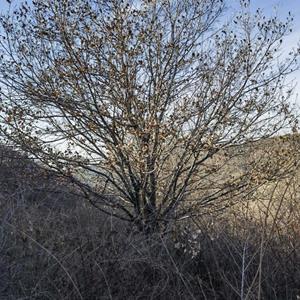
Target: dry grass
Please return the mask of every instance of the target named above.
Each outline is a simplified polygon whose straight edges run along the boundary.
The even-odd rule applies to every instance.
[[[208,215],[174,225],[173,231],[163,236],[155,235],[149,238],[138,232],[131,226],[99,213],[75,197],[68,186],[59,185],[55,179],[45,179],[40,176],[34,176],[30,180],[25,171],[32,172],[27,163],[13,165],[14,160],[4,162],[0,171],[1,189],[0,264],[0,299],[7,299],[210,299],[297,299],[300,295],[300,206],[299,195],[300,189],[298,172],[291,173],[277,182],[271,181],[263,186],[249,199],[219,215]]]

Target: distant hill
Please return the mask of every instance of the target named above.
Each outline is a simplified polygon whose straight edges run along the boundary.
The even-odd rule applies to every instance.
[[[74,194],[74,187],[69,183],[61,178],[54,172],[43,168],[27,156],[19,152],[8,146],[0,145],[0,204],[10,200],[17,202],[23,205],[34,204],[46,208],[53,208],[58,209],[70,207],[74,207],[80,198]],[[215,166],[218,171],[213,176],[213,182],[207,185],[203,179],[201,182],[211,189],[215,183],[226,182],[228,175],[242,174],[252,168],[254,164],[257,175],[268,176],[270,177],[279,175],[284,176],[297,169],[300,164],[300,134],[287,135],[275,137],[250,143],[227,147],[218,153],[207,165],[210,168]],[[228,159],[228,163],[223,167],[223,165]],[[208,180],[212,179],[208,176]]]
[[[71,207],[75,206],[79,198],[72,194],[73,192],[72,187],[66,181],[62,181],[54,172],[44,169],[26,155],[22,154],[7,146],[1,145],[0,148],[0,204],[4,204],[8,201],[13,201],[17,205],[27,205],[32,204],[40,206],[43,208],[57,209]]]

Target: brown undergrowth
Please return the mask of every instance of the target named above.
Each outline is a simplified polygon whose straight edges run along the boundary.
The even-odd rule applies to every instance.
[[[64,186],[53,178],[44,179],[26,163],[15,173],[13,168],[1,168],[1,181],[0,282],[0,299],[7,299],[261,299],[297,299],[300,295],[300,238],[299,181],[296,173],[279,181],[262,186],[250,199],[219,214],[206,215],[176,224],[172,230],[163,236],[158,234],[146,237],[127,224],[100,213],[73,194],[71,188]],[[31,179],[27,176],[20,178],[15,174],[26,174],[26,170],[36,174]]]

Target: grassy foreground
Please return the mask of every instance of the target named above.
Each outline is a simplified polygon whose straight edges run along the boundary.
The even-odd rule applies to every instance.
[[[155,235],[150,238],[146,238],[129,225],[104,215],[95,210],[73,193],[67,183],[62,183],[52,174],[42,174],[38,167],[10,150],[2,149],[0,174],[0,213],[1,217],[0,238],[0,299],[300,299],[300,228],[299,183],[297,171],[279,181],[262,186],[251,199],[218,215],[211,214],[196,218],[186,223],[176,224],[171,232],[163,236]]]

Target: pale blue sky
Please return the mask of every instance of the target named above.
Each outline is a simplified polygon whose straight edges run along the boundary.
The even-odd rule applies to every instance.
[[[293,32],[289,36],[285,38],[283,45],[283,51],[288,53],[291,48],[295,48],[299,45],[300,39],[300,0],[251,0],[251,8],[254,12],[257,8],[261,8],[266,15],[275,15],[284,20],[288,15],[290,11],[294,19],[293,28]],[[296,85],[295,92],[292,99],[291,98],[292,102],[296,102],[300,108],[300,70],[289,76],[288,80],[293,80]],[[228,9],[228,13],[238,10],[239,4],[239,0],[227,0]]]
[[[263,10],[266,15],[271,15],[276,14],[280,18],[284,19],[288,14],[289,10],[294,17],[294,29],[290,36],[285,39],[283,47],[283,51],[289,51],[290,48],[297,47],[297,45],[300,40],[300,0],[251,0],[251,7],[254,11],[258,8],[264,9]],[[300,106],[300,70],[289,77],[290,80],[294,80],[298,83],[295,91],[294,100],[298,99],[297,100],[298,105]],[[232,14],[233,11],[237,11],[239,6],[239,0],[228,0],[226,1],[228,8],[228,15]],[[9,6],[7,0],[0,0],[0,12],[6,11]],[[17,5],[21,3],[21,0],[12,0],[13,5]],[[27,1],[31,3],[31,0]],[[299,94],[299,97],[296,95]]]

